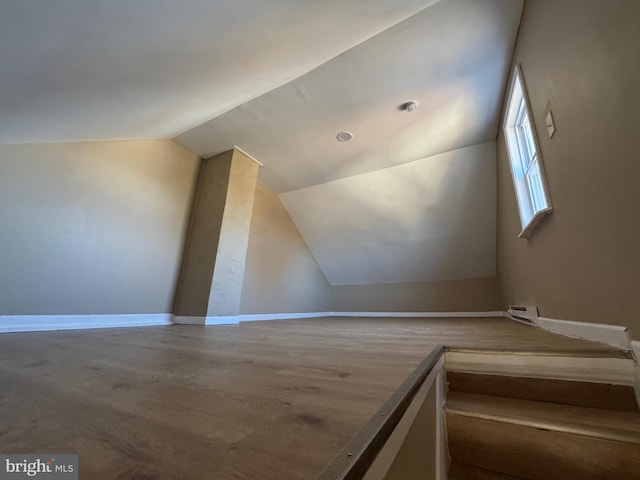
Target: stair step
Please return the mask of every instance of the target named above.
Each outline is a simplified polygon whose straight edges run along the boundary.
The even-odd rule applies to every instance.
[[[458,392],[448,392],[445,408],[450,450],[453,462],[527,479],[561,480],[568,479],[637,479],[640,471],[640,413],[623,412],[502,397]]]
[[[465,392],[565,404],[621,411],[638,412],[638,407],[635,392],[632,386],[590,382],[534,378],[518,377],[498,375],[476,374],[452,371],[447,371],[447,378],[450,391]]]
[[[450,480],[522,480],[521,477],[517,477],[483,469],[466,465],[456,464],[455,463],[450,466],[447,478]]]
[[[637,480],[640,469],[640,449],[637,445],[585,437],[557,432],[549,432],[527,427],[454,415],[447,415],[450,453],[454,462],[473,465],[529,480],[565,480],[569,479],[590,480],[600,479],[613,480]]]
[[[453,391],[447,394],[446,411],[452,414],[514,424],[567,433],[636,444],[640,444],[640,413],[605,410],[595,408],[519,399]]]
[[[470,374],[547,379],[633,386],[635,382],[635,362],[629,352],[623,351],[617,353],[608,351],[594,352],[562,352],[518,351],[447,348],[445,368],[449,372],[464,372]]]

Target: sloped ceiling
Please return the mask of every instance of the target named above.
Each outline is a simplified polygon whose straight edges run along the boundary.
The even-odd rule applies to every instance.
[[[332,285],[369,284],[448,280],[495,276],[496,194],[495,141],[429,157],[424,159],[283,194],[281,199]]]
[[[172,137],[288,82],[423,9],[438,0],[24,0],[0,2],[0,143],[24,143]]]
[[[335,285],[436,280],[490,276],[495,274],[495,157],[493,145],[512,51],[524,0],[219,0],[138,0],[134,1],[72,0],[32,0],[0,4],[0,144],[150,138],[172,138],[205,158],[237,145],[264,164],[258,181],[279,194],[327,278]],[[353,132],[353,141],[339,144],[335,137],[341,129]],[[419,103],[411,114],[398,108],[407,100]]]
[[[287,84],[226,113],[177,137],[178,141],[202,155],[208,157],[238,145],[264,163],[259,180],[278,193],[331,285],[342,285],[434,281],[495,276],[496,170],[495,144],[502,98],[521,14],[523,2],[510,0],[442,0]],[[353,132],[355,138],[347,143],[336,142],[336,133],[342,130]],[[408,101],[417,101],[418,109],[410,113],[397,107]]]
[[[439,153],[495,139],[503,91],[523,2],[516,0],[442,0],[295,80],[177,137],[179,142],[204,156],[213,156],[237,145],[263,163],[259,179],[272,190],[281,193],[404,163]],[[342,129],[355,134],[350,143],[338,143],[335,136]],[[410,113],[399,110],[399,106],[408,101],[417,101],[418,109]]]

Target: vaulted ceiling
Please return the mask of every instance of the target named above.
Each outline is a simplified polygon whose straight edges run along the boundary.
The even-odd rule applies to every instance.
[[[177,137],[178,141],[202,155],[211,156],[238,145],[265,164],[259,178],[270,188],[278,192],[286,192],[395,165],[495,139],[503,91],[522,6],[518,0],[442,0],[300,77]],[[336,142],[336,134],[343,129],[353,133],[354,139],[347,143]],[[418,108],[412,112],[402,111],[400,106],[409,101],[417,102]]]
[[[248,0],[138,0],[134,2],[91,0],[30,0],[0,4],[0,144],[152,138],[172,138],[205,158],[237,145],[263,163],[259,180],[279,194],[329,281],[334,285],[437,280],[495,275],[495,140],[504,89],[524,0]],[[338,142],[335,135],[343,129],[354,133],[351,142]],[[400,106],[409,100],[418,103],[415,112],[403,111]]]
[[[0,2],[0,143],[21,143],[152,138],[170,138],[203,123],[292,80],[425,8],[437,0],[133,0],[28,0]]]

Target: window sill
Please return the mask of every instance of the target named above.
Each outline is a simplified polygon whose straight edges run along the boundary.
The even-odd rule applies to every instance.
[[[529,239],[536,227],[541,221],[541,220],[552,212],[552,207],[548,207],[541,210],[536,213],[530,220],[527,225],[523,228],[522,232],[518,236],[518,238],[522,238]]]

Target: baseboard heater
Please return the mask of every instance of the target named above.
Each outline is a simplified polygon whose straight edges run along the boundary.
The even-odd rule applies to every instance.
[[[508,310],[508,314],[513,318],[528,324],[534,324],[536,319],[538,318],[538,311],[536,306],[511,305]]]

